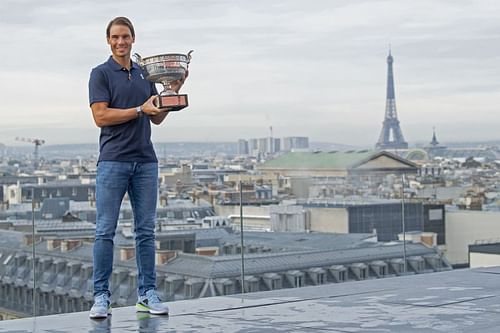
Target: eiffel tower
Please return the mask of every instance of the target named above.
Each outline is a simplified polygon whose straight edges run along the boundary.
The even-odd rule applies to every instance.
[[[389,49],[389,54],[387,58],[388,67],[387,86],[387,91],[385,115],[382,129],[377,143],[375,148],[379,150],[390,149],[407,149],[409,144],[405,141],[400,127],[396,109],[393,73],[393,58]]]

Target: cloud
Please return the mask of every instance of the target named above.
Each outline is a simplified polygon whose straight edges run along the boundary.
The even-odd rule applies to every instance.
[[[357,1],[246,1],[242,0],[192,1],[149,1],[140,5],[135,1],[0,1],[0,55],[3,64],[0,68],[0,89],[1,107],[0,142],[10,140],[12,125],[17,130],[54,127],[45,133],[53,143],[67,140],[63,128],[81,128],[80,139],[94,140],[95,133],[87,100],[87,81],[91,68],[106,60],[109,54],[104,35],[105,26],[113,16],[128,15],[136,26],[137,37],[134,50],[145,56],[161,53],[194,51],[190,77],[183,90],[190,95],[191,106],[155,132],[155,138],[171,138],[171,132],[179,137],[202,138],[214,137],[235,141],[239,135],[246,137],[263,135],[271,123],[276,133],[308,135],[312,139],[372,145],[378,137],[385,110],[386,59],[389,43],[395,59],[396,102],[405,138],[409,141],[426,140],[428,135],[425,129],[436,126],[445,133],[456,133],[460,127],[465,139],[488,135],[497,140],[500,121],[491,115],[498,112],[500,31],[499,26],[500,4],[495,1]],[[489,129],[478,133],[467,131],[472,112],[477,123],[485,123]],[[454,132],[445,130],[452,118]]]

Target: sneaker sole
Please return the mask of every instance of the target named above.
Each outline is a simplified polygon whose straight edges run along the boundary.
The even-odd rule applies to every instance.
[[[111,315],[112,314],[111,312],[111,308],[109,308],[106,314],[94,314],[96,315],[89,314],[89,318],[94,319],[104,319]]]
[[[139,312],[144,312],[152,314],[161,315],[168,315],[168,310],[166,311],[156,311],[145,306],[145,305],[138,303],[136,305],[136,311]]]
[[[150,308],[149,313],[157,315],[168,315],[169,312],[167,311],[169,310],[165,311],[159,311],[151,310]]]
[[[137,303],[136,306],[136,311],[139,312],[148,312],[149,314],[150,309],[147,307],[141,304]]]

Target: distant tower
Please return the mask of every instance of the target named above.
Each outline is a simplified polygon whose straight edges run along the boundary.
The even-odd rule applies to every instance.
[[[249,153],[249,146],[248,141],[243,139],[239,139],[238,142],[237,147],[237,151],[238,155],[248,155]]]
[[[430,145],[433,147],[437,147],[439,145],[439,141],[438,143],[436,136],[435,127],[433,127],[433,133],[432,142],[431,140]]]
[[[432,139],[428,146],[424,148],[427,152],[431,158],[438,156],[444,156],[446,155],[447,147],[439,143],[437,139],[435,128],[433,128],[433,134]]]
[[[394,84],[393,73],[393,58],[389,49],[389,54],[387,58],[388,67],[387,88],[387,93],[385,115],[382,129],[378,141],[376,145],[376,149],[384,150],[385,149],[407,149],[409,144],[405,141],[400,127],[396,109]]]

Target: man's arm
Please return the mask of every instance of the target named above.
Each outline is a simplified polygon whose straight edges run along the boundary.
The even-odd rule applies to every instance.
[[[94,102],[91,106],[93,116],[95,122],[98,127],[103,127],[121,124],[136,118],[137,118],[141,115],[137,113],[136,108],[121,109],[113,108],[109,108],[107,102]],[[160,122],[166,117],[166,113],[157,108],[153,103],[156,96],[151,96],[141,107],[144,114],[150,115],[153,122],[155,123],[154,117],[162,118]]]
[[[161,113],[150,117],[152,123],[156,125],[157,125],[161,124],[168,114],[168,111],[164,111]]]
[[[178,93],[188,76],[189,72],[187,70],[185,74],[185,75],[182,79],[174,81],[171,85],[172,90]],[[151,120],[153,124],[157,125],[161,124],[168,114],[168,111],[155,115],[150,117]]]

